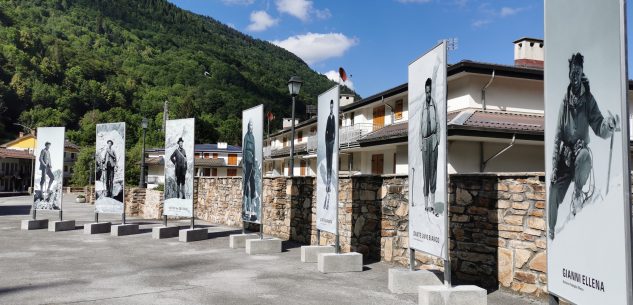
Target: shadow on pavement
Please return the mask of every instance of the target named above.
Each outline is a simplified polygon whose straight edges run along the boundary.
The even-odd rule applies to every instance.
[[[30,215],[31,205],[7,205],[5,206],[0,206],[0,216],[22,215]]]
[[[21,285],[10,287],[0,287],[0,295],[4,295],[8,294],[22,292],[20,291],[34,290],[50,288],[61,286],[77,284],[86,284],[90,282],[83,280],[67,280],[65,281],[56,282],[50,283],[33,284],[25,285]]]

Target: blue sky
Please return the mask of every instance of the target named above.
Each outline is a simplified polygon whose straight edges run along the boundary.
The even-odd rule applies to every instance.
[[[449,53],[449,62],[454,63],[464,59],[503,64],[513,64],[513,41],[524,36],[543,39],[543,0],[537,0],[326,0],[168,0],[181,8],[216,19],[256,38],[273,42],[290,50],[306,61],[315,71],[325,74],[342,66],[352,76],[350,85],[361,95],[365,97],[407,82],[407,64],[431,48],[441,39],[458,38],[458,49]]]

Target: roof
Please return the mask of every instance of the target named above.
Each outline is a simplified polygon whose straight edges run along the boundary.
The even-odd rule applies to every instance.
[[[470,132],[476,132],[480,136],[495,136],[498,134],[517,134],[518,138],[523,138],[531,140],[542,140],[544,133],[544,115],[513,112],[484,110],[478,109],[467,109],[453,112],[447,114],[449,135],[466,134]],[[397,142],[406,142],[408,139],[408,122],[403,123],[393,124],[367,134],[358,141],[361,146],[367,146]]]
[[[290,155],[290,146],[289,146],[277,149],[273,149],[271,152],[271,157],[275,157],[288,156]],[[293,147],[295,148],[295,152],[303,151],[304,152],[305,151],[307,147],[307,143],[299,143],[301,144],[297,144]]]
[[[8,149],[4,148],[0,148],[0,158],[22,159],[34,159],[34,155],[28,152],[29,151],[20,150]]]
[[[542,42],[540,43],[544,42],[544,40],[539,38],[523,37],[518,39],[514,41],[513,42],[513,43],[517,43],[523,41]]]
[[[13,145],[21,141],[23,141],[29,139],[33,139],[37,140],[35,136],[31,134],[27,134],[10,141],[2,144],[3,145],[0,145],[1,148],[5,148]],[[66,139],[64,141],[64,148],[67,149],[75,150],[79,151],[80,147]]]

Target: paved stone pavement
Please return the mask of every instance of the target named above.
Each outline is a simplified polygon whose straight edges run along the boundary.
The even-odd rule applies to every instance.
[[[197,221],[199,227],[208,227],[210,240],[184,244],[174,238],[166,240],[151,240],[151,227],[160,225],[159,221],[149,221],[129,218],[128,222],[141,224],[141,234],[114,238],[108,234],[84,235],[80,227],[94,219],[92,206],[74,203],[74,196],[64,196],[64,218],[77,220],[77,230],[57,233],[45,230],[20,231],[20,220],[29,218],[30,197],[14,197],[0,198],[0,304],[261,304],[417,304],[417,295],[394,295],[387,290],[387,271],[391,266],[385,263],[374,263],[366,265],[364,273],[322,274],[317,271],[315,264],[301,264],[299,244],[285,243],[284,252],[277,255],[248,256],[243,249],[228,249],[228,236],[241,230]],[[488,296],[488,304],[514,304],[518,305],[543,304],[497,290]],[[57,219],[57,213],[38,212],[38,218]],[[114,215],[100,215],[100,221],[120,222]],[[182,221],[180,225],[187,226],[189,221]]]

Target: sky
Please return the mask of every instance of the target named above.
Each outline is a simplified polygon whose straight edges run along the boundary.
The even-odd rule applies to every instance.
[[[443,39],[457,39],[457,49],[449,52],[449,64],[467,60],[513,65],[513,41],[523,37],[543,38],[543,0],[325,0],[168,0],[178,6],[195,13],[211,17],[255,38],[268,41],[285,48],[299,56],[316,72],[327,75],[334,80],[338,80],[338,68],[343,67],[351,79],[345,84],[353,88],[360,96],[366,97],[407,82],[407,70],[408,64],[432,48]]]

